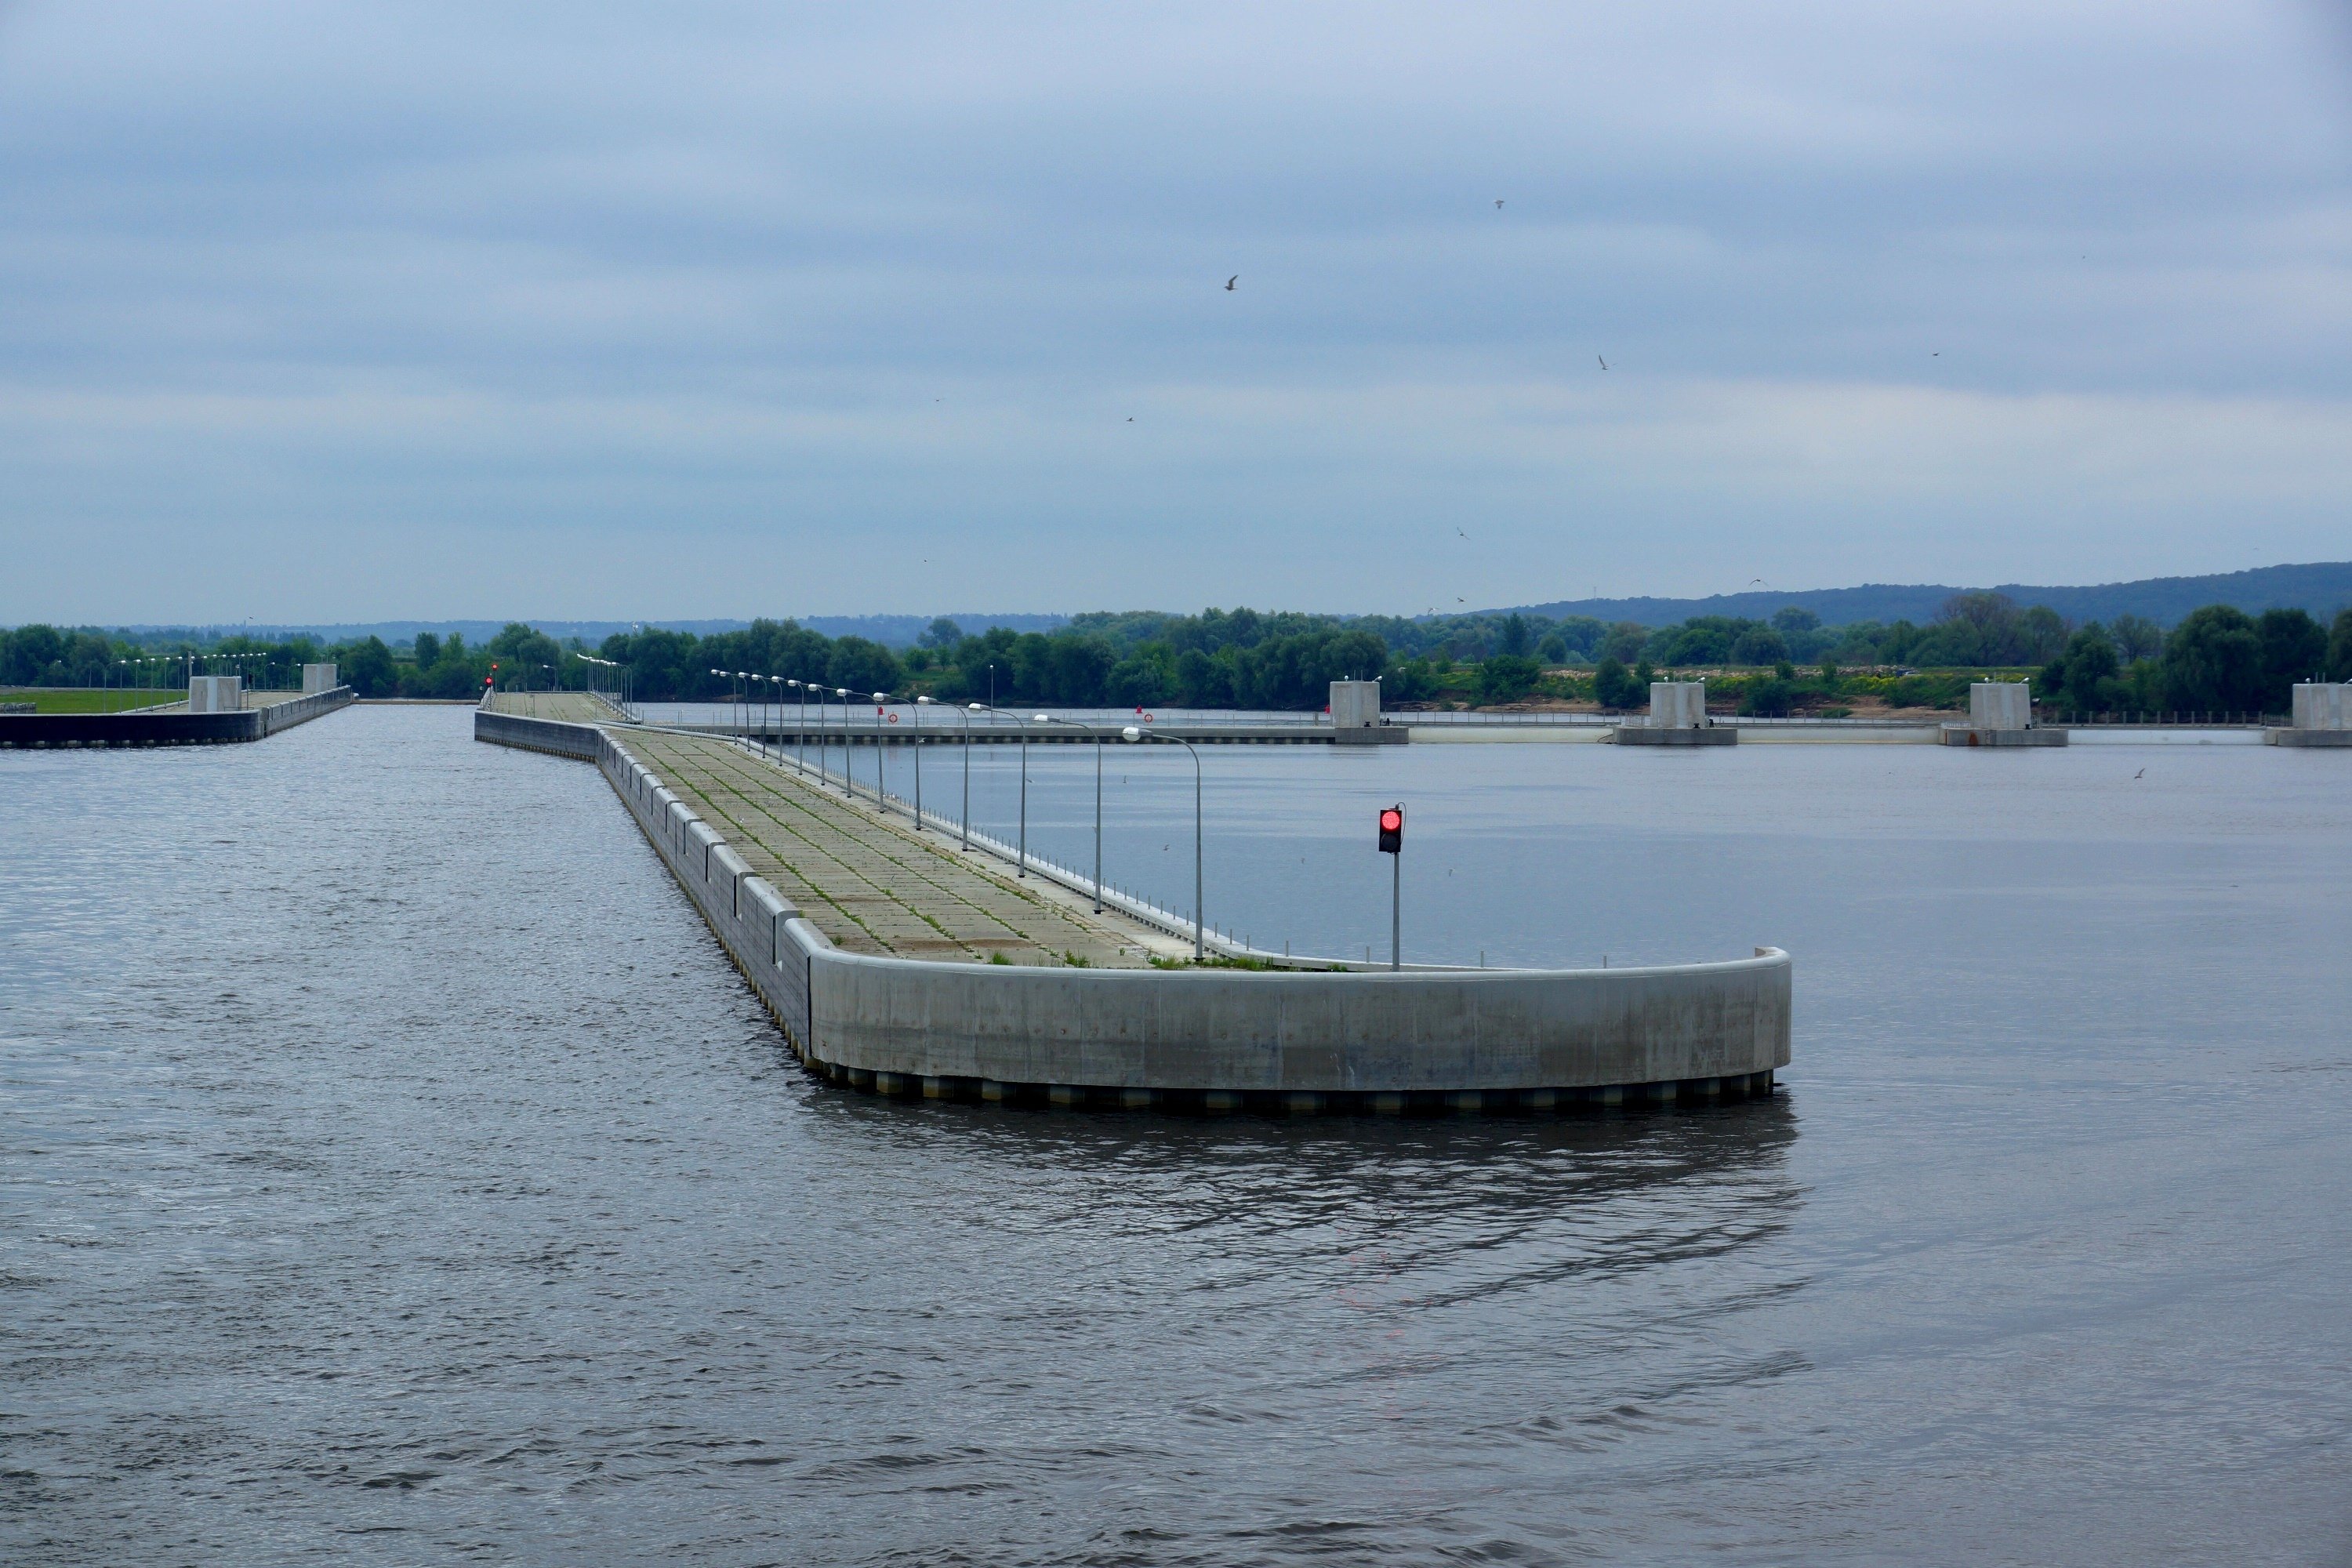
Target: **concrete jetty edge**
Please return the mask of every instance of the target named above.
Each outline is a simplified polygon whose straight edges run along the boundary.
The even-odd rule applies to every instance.
[[[14,715],[0,717],[0,748],[141,747],[230,743],[257,742],[351,704],[356,696],[350,687],[341,687],[258,707],[221,712],[193,713],[181,707],[167,710],[140,710],[113,714]]]
[[[947,963],[845,952],[835,946],[604,728],[477,710],[477,740],[591,762],[598,767],[806,1065],[832,1080],[873,1092],[936,1099],[1273,1113],[1528,1110],[1666,1103],[1768,1091],[1790,1058],[1793,967],[1787,952],[1768,947],[1734,962],[1618,969],[1348,972],[1066,969]]]

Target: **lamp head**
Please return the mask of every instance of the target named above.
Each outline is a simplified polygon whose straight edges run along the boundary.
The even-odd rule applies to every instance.
[[[915,700],[918,706],[935,704],[935,700],[926,695],[919,695]]]
[[[1129,742],[1139,742],[1142,736],[1142,732],[1139,726],[1125,726],[1121,732],[1123,741]]]
[[[874,692],[871,700],[877,704],[882,704],[887,701],[887,694],[883,692]]]
[[[985,711],[982,704],[975,701],[969,704],[968,711],[977,712]]]
[[[1043,723],[1048,723],[1052,721],[1049,715],[1042,713],[1033,715],[1033,721]]]

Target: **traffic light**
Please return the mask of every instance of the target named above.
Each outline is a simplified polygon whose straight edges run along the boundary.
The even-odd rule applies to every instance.
[[[1405,812],[1401,805],[1381,809],[1378,819],[1380,852],[1394,854],[1401,853]]]

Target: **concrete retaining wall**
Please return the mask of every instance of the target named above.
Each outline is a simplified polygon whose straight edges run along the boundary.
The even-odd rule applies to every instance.
[[[348,687],[268,706],[225,712],[137,711],[115,714],[56,714],[0,718],[0,748],[120,747],[252,742],[352,703],[355,696]]]
[[[1157,1096],[1219,1110],[1253,1096],[1295,1110],[1350,1103],[1382,1110],[1416,1103],[1550,1105],[1558,1099],[1671,1098],[1764,1087],[1790,1057],[1791,963],[1778,949],[1725,963],[1585,971],[1431,970],[1401,973],[1115,971],[948,963],[842,952],[611,735],[597,728],[478,711],[477,739],[594,761],[804,1060],[832,1077],[887,1091],[997,1098],[1030,1091],[1063,1103],[1151,1104]]]

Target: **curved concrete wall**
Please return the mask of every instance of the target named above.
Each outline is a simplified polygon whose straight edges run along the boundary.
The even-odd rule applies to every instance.
[[[477,738],[594,761],[804,1059],[854,1081],[941,1093],[940,1086],[1074,1086],[1100,1092],[1403,1096],[1494,1092],[1532,1094],[1756,1080],[1790,1062],[1792,969],[1788,954],[1769,948],[1732,963],[1611,970],[1363,973],[1097,970],[946,963],[842,952],[614,739],[597,728],[483,712],[477,714]]]

